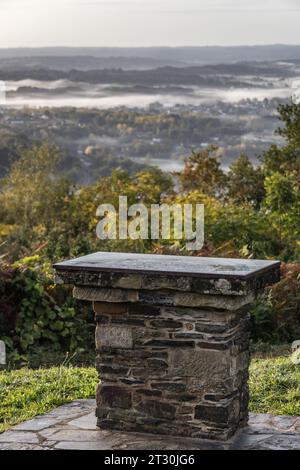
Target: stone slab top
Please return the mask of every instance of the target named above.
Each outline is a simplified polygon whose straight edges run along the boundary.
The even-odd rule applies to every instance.
[[[266,273],[271,273],[280,269],[280,261],[251,260],[247,259],[214,258],[200,257],[147,254],[98,252],[92,254],[60,263],[54,264],[54,269],[58,272],[75,272],[80,273],[85,272],[98,273],[105,272],[114,273],[168,276],[193,277],[211,279],[232,279],[247,280],[254,279]]]

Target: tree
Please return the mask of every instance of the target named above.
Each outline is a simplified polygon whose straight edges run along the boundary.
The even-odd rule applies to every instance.
[[[264,184],[264,176],[262,170],[259,166],[255,168],[246,155],[242,154],[230,167],[227,184],[228,192],[227,194],[229,199],[234,203],[238,205],[248,203],[252,205],[257,210],[260,206],[265,195]]]
[[[265,175],[268,176],[272,175],[274,173],[278,172],[282,174],[286,174],[291,172],[295,172],[300,183],[300,148],[295,147],[289,144],[283,147],[279,147],[276,145],[271,145],[269,149],[265,152],[262,157],[262,169]]]
[[[278,110],[280,119],[284,125],[276,130],[276,133],[285,139],[286,143],[283,147],[278,147],[277,145],[273,145],[262,155],[262,164],[265,175],[268,176],[275,172],[284,173],[296,172],[296,177],[300,184],[300,104],[293,103],[279,106]]]
[[[11,252],[16,244],[16,252],[25,248],[31,250],[33,244],[46,243],[49,235],[55,224],[59,225],[61,221],[67,216],[66,206],[69,195],[69,184],[65,181],[55,177],[55,168],[60,158],[57,148],[47,143],[41,145],[35,144],[30,149],[24,150],[19,159],[12,165],[10,173],[3,181],[0,195],[1,221],[6,231],[5,226],[9,228],[10,236],[7,241]]]
[[[24,149],[28,144],[28,141],[24,135],[15,134],[11,132],[10,133],[5,130],[0,132],[0,178],[5,177],[8,173],[13,162],[18,159],[22,148]]]
[[[267,211],[269,220],[278,231],[280,240],[284,240],[299,241],[300,237],[300,188],[294,173],[282,174],[278,172],[266,177],[265,181],[266,197],[264,203],[264,207]]]
[[[217,153],[218,148],[214,146],[209,146],[205,149],[197,152],[193,151],[191,156],[186,160],[184,169],[179,175],[179,179],[183,189],[186,191],[196,190],[210,196],[221,195],[225,189],[226,183],[226,176],[222,170],[220,162]]]
[[[54,172],[59,157],[58,150],[54,147],[48,144],[34,145],[29,149],[24,151],[16,162],[12,166],[9,174],[3,183],[3,190],[2,195],[5,196],[3,202],[12,221],[20,224],[25,228],[34,226],[47,218],[46,214],[51,208],[51,203],[57,189],[54,178]]]
[[[280,117],[281,121],[284,123],[284,127],[279,127],[276,131],[276,133],[285,139],[288,144],[296,148],[300,148],[300,105],[293,101],[289,104],[283,105],[279,105],[278,110]]]

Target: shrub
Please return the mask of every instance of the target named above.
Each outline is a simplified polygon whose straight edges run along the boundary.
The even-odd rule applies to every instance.
[[[300,338],[300,264],[286,264],[282,266],[282,277],[280,281],[268,289],[263,297],[258,300],[254,305],[252,309],[252,337],[254,341],[277,342],[277,343],[290,342]]]
[[[91,329],[89,324],[88,311],[84,308],[75,311],[73,300],[68,288],[54,285],[51,275],[51,266],[47,263],[43,263],[39,256],[26,258],[16,263],[11,268],[1,267],[0,288],[1,295],[0,308],[0,334],[5,340],[12,360],[18,360],[19,356],[25,355],[33,349],[38,347],[49,348],[53,351],[75,351],[87,344],[94,344],[91,340]]]

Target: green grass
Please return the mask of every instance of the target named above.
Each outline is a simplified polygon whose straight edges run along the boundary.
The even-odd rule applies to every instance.
[[[91,398],[95,396],[95,389],[98,381],[96,372],[93,367],[86,367],[63,366],[35,370],[29,369],[24,369],[0,372],[0,433],[13,425],[31,418],[39,414],[44,413],[62,404],[81,398]],[[272,413],[277,414],[300,415],[300,366],[292,364],[290,357],[280,357],[265,359],[253,359],[250,371],[250,411],[257,413]]]
[[[66,366],[38,370],[24,369],[0,372],[0,432],[2,432],[11,426],[31,418],[39,414],[44,413],[58,406],[80,398],[93,398],[95,395],[95,389],[98,381],[95,369],[90,367],[88,368]]]
[[[250,375],[250,411],[257,413],[269,413],[281,415],[283,414],[292,415],[300,415],[300,365],[293,364],[290,357],[278,357],[280,358],[260,359],[253,359],[251,364]]]

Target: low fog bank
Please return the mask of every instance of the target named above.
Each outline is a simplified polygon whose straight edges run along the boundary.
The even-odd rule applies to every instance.
[[[211,105],[219,102],[236,104],[246,100],[258,100],[287,99],[295,92],[295,84],[300,81],[287,80],[268,84],[264,82],[259,87],[254,85],[255,81],[249,83],[249,87],[225,87],[221,88],[196,86],[155,86],[151,87],[114,85],[109,84],[103,85],[97,85],[82,83],[73,83],[67,80],[51,81],[22,80],[6,82],[6,106],[19,107],[25,106],[34,107],[81,107],[102,109],[119,107],[138,108],[146,108],[157,103],[165,107]]]

